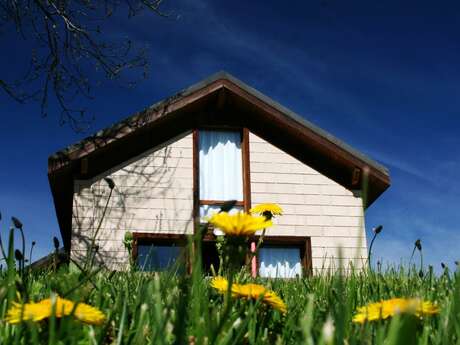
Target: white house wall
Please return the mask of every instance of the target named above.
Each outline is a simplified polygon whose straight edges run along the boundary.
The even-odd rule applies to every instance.
[[[257,136],[251,133],[249,137],[250,157],[250,172],[252,204],[271,202],[279,204],[284,209],[284,214],[274,220],[275,226],[267,231],[267,235],[286,236],[310,236],[312,248],[312,264],[315,272],[322,271],[329,268],[350,268],[350,261],[357,268],[362,267],[366,257],[367,247],[364,226],[364,211],[361,197],[311,168]]]
[[[93,235],[98,227],[110,190],[103,178],[110,177],[116,185],[110,198],[106,213],[99,230],[96,243],[99,247],[98,259],[103,262],[110,268],[124,268],[128,262],[128,254],[123,244],[123,239],[126,231],[137,232],[168,233],[182,234],[193,232],[192,216],[193,204],[193,172],[192,133],[182,137],[176,138],[163,147],[155,149],[131,160],[122,166],[112,169],[105,174],[89,181],[75,181],[74,188],[71,254],[72,258],[82,261],[85,256]]]
[[[101,224],[96,243],[99,247],[98,259],[102,261],[110,268],[124,268],[128,262],[128,255],[123,245],[125,231],[138,232],[189,234],[193,232],[192,212],[193,208],[193,164],[192,133],[171,140],[164,146],[150,151],[89,181],[75,181],[74,188],[71,251],[72,259],[81,259],[85,256],[92,237],[98,226],[110,191],[103,178],[110,177],[116,186],[110,199],[106,214]],[[250,134],[250,170],[252,204],[271,202],[280,204],[285,211],[283,216],[275,219],[275,225],[267,234],[284,236],[311,236],[313,267],[315,271],[330,267],[348,266],[350,261],[358,268],[362,266],[366,256],[366,241],[364,229],[364,216],[361,197],[350,191],[253,134]]]

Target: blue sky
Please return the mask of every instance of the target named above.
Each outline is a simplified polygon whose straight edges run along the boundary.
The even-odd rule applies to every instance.
[[[3,120],[0,126],[0,210],[4,216],[0,226],[4,237],[11,216],[15,215],[23,221],[28,239],[37,241],[37,257],[48,252],[52,246],[51,238],[59,233],[47,177],[47,157],[54,152],[220,70],[225,70],[390,168],[393,186],[367,211],[367,231],[369,237],[373,226],[383,223],[384,229],[374,247],[374,257],[393,263],[408,260],[415,240],[421,237],[426,262],[438,268],[441,261],[453,266],[454,260],[460,259],[456,247],[460,240],[459,225],[460,167],[460,100],[459,94],[460,71],[460,5],[453,0],[437,4],[430,1],[294,1],[288,5],[278,1],[244,1],[165,0],[165,10],[172,10],[176,15],[168,19],[145,14],[128,20],[119,14],[105,29],[112,37],[129,36],[137,45],[148,45],[151,65],[149,78],[131,89],[115,83],[105,83],[94,91],[95,100],[81,100],[96,118],[91,130],[84,134],[76,134],[68,127],[59,127],[57,110],[52,107],[47,118],[41,119],[37,104],[18,105],[0,91],[0,111]],[[3,76],[12,77],[24,70],[23,56],[28,56],[30,49],[25,42],[7,33],[0,37],[9,48],[0,55]]]

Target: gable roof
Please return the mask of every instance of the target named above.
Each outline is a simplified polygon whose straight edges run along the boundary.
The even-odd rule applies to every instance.
[[[73,192],[73,180],[78,179],[88,179],[98,175],[122,163],[127,160],[163,143],[180,134],[204,126],[233,126],[246,127],[252,132],[345,187],[349,189],[360,189],[366,179],[367,194],[366,207],[378,198],[390,185],[390,177],[387,169],[315,125],[227,73],[219,72],[202,81],[131,116],[126,119],[50,156],[48,162],[48,175],[60,228],[65,247],[70,249],[70,240]]]

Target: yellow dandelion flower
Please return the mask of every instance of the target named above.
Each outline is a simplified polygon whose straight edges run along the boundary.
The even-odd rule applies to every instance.
[[[262,203],[264,204],[259,204],[250,209],[249,213],[253,214],[257,214],[265,216],[268,215],[270,219],[274,216],[282,215],[283,211],[281,207],[279,205],[271,203]]]
[[[54,302],[55,304],[53,310],[53,302],[51,298],[46,299],[36,303],[29,303],[22,305],[18,303],[14,303],[7,312],[5,321],[11,324],[14,324],[29,320],[36,322],[51,317],[54,309],[55,311],[55,317],[60,318],[66,316],[72,315],[78,320],[88,324],[99,325],[103,323],[105,319],[105,315],[98,309],[89,305],[82,303],[75,303],[72,301],[61,298],[57,296]]]
[[[224,294],[228,289],[228,280],[220,276],[219,276],[212,278],[210,285],[218,291],[219,293]]]
[[[264,217],[258,217],[248,214],[241,212],[231,215],[226,212],[221,212],[213,215],[208,221],[217,228],[221,229],[226,235],[231,236],[248,236],[253,235],[256,231],[272,226],[272,221],[268,220]]]
[[[261,297],[262,302],[268,305],[284,314],[287,312],[287,308],[285,304],[281,298],[274,292],[265,288],[264,286],[256,284],[232,284],[231,291],[233,297],[243,298],[248,299],[257,300]],[[211,282],[211,286],[216,289],[219,293],[223,294],[227,292],[228,288],[228,282],[225,278],[221,277],[214,277]]]
[[[424,301],[414,298],[409,299],[395,298],[394,299],[384,300],[380,302],[372,303],[358,308],[357,312],[353,318],[353,322],[362,324],[368,321],[372,321],[389,318],[397,314],[412,314],[418,317],[433,315],[439,313],[439,309],[438,306],[429,301]]]

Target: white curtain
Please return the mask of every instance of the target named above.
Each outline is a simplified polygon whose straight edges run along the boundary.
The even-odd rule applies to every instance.
[[[205,130],[199,132],[199,155],[200,187],[200,200],[234,200],[243,201],[243,196],[241,140],[240,132],[228,131],[209,131]]]
[[[300,259],[300,248],[264,247],[263,247],[259,249],[259,259],[260,263],[259,270],[259,275],[262,277],[277,278],[294,278],[297,276],[302,277],[302,267]]]
[[[200,208],[200,218],[202,222],[206,222],[206,217],[210,217],[211,216],[215,213],[219,212],[221,207],[220,206],[210,205],[201,205]],[[229,214],[234,214],[238,212],[243,211],[243,207],[239,206],[234,206],[229,212]]]

